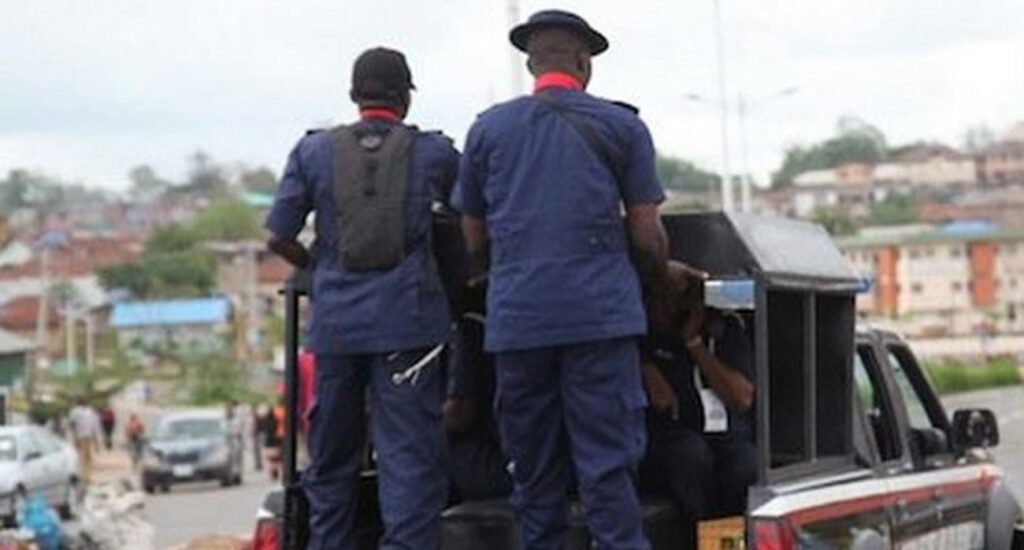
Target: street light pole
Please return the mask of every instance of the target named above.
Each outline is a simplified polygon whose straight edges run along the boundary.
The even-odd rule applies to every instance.
[[[722,198],[722,211],[727,212],[733,211],[733,199],[730,168],[730,157],[728,131],[728,100],[726,80],[723,21],[720,4],[720,0],[713,0],[715,23],[716,51],[719,95],[721,144],[722,148],[721,188]]]

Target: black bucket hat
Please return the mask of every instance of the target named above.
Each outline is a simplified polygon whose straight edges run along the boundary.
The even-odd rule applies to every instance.
[[[356,60],[353,66],[351,94],[353,98],[366,99],[396,99],[407,91],[416,89],[412,81],[411,73],[404,55],[399,51],[382,47],[377,47],[365,51]]]
[[[595,56],[607,50],[609,46],[607,39],[600,33],[592,28],[582,17],[570,12],[559,10],[544,10],[531,15],[527,22],[518,25],[510,31],[509,38],[512,44],[521,51],[526,52],[529,39],[534,32],[544,29],[558,28],[573,32],[582,38],[589,47],[591,55]]]

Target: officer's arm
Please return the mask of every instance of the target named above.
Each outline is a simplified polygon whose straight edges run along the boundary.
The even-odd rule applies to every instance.
[[[622,184],[622,198],[626,208],[627,222],[633,260],[656,304],[667,296],[665,285],[668,251],[668,240],[658,213],[658,205],[665,200],[665,196],[657,177],[655,166],[655,152],[649,131],[638,118],[631,126],[632,133],[627,152],[627,164]]]
[[[666,274],[668,255],[668,239],[659,217],[657,204],[641,204],[628,207],[626,218],[630,241],[632,258],[647,288],[651,290],[656,298],[666,296]]]
[[[461,224],[466,246],[472,262],[470,285],[479,282],[485,276],[489,268],[489,238],[486,223],[483,219],[468,215],[462,215]]]
[[[755,390],[750,380],[738,370],[727,364],[709,350],[700,338],[693,338],[686,343],[687,350],[699,368],[704,378],[718,397],[732,410],[741,413],[749,410],[753,403]]]
[[[275,197],[275,201],[264,224],[272,235],[267,243],[268,249],[279,255],[293,266],[302,269],[310,266],[311,260],[308,250],[295,239],[305,224],[306,217],[312,209],[312,199],[301,163],[300,152],[301,140],[290,155]]]
[[[293,266],[299,269],[305,269],[311,264],[311,258],[309,252],[302,244],[295,240],[282,238],[275,235],[268,239],[267,246],[269,250],[280,256]]]

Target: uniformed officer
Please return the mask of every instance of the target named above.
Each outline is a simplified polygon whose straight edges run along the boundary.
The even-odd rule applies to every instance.
[[[511,43],[529,55],[528,68],[535,77],[534,94],[500,104],[483,113],[469,131],[455,194],[455,205],[463,214],[463,229],[479,270],[489,265],[487,350],[496,353],[497,391],[496,407],[503,447],[511,462],[514,484],[513,502],[522,525],[525,546],[530,549],[560,548],[567,529],[567,492],[574,464],[595,548],[623,550],[647,548],[634,479],[645,445],[643,410],[646,404],[640,377],[638,339],[646,330],[638,272],[653,292],[662,287],[667,240],[656,211],[664,195],[655,174],[654,151],[648,130],[634,112],[585,93],[591,74],[591,57],[607,50],[607,40],[574,13],[543,10],[510,32]]]
[[[644,379],[651,404],[648,419],[650,438],[649,452],[643,468],[644,485],[652,490],[667,494],[675,503],[682,516],[683,549],[695,548],[696,521],[709,517],[739,513],[744,508],[746,491],[756,475],[756,456],[751,415],[754,396],[754,360],[749,331],[742,315],[704,309],[700,274],[677,262],[670,262],[668,273],[669,287],[675,295],[667,304],[667,318],[662,322],[652,319],[652,331],[643,345]]]
[[[444,436],[440,413],[445,379],[437,365],[440,346],[449,333],[451,317],[440,274],[447,267],[436,259],[431,204],[452,189],[459,159],[449,139],[439,133],[422,132],[402,122],[408,112],[413,84],[404,56],[396,51],[378,47],[362,53],[354,64],[350,97],[359,107],[360,121],[304,136],[291,153],[266,226],[273,234],[269,247],[296,266],[313,268],[313,291],[309,335],[316,362],[315,403],[310,414],[310,465],[302,478],[310,503],[310,549],[354,549],[353,530],[361,449],[364,443],[364,396],[368,384],[373,402],[372,426],[379,476],[378,486],[384,530],[380,549],[430,549],[439,547],[439,515],[447,499],[443,457]],[[309,211],[315,211],[316,248],[311,254],[296,239]]]

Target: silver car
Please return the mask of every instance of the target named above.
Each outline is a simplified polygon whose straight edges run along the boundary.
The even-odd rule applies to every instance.
[[[70,444],[58,438],[46,429],[35,426],[0,426],[0,518],[5,525],[13,525],[19,508],[29,496],[39,494],[66,519],[72,519],[76,514],[82,493],[78,454]]]
[[[210,411],[189,411],[167,414],[159,423],[145,450],[142,465],[142,485],[147,492],[152,493],[159,489],[166,491],[174,484],[198,481],[219,481],[223,487],[242,484],[242,444],[238,437],[231,434],[223,413]]]

